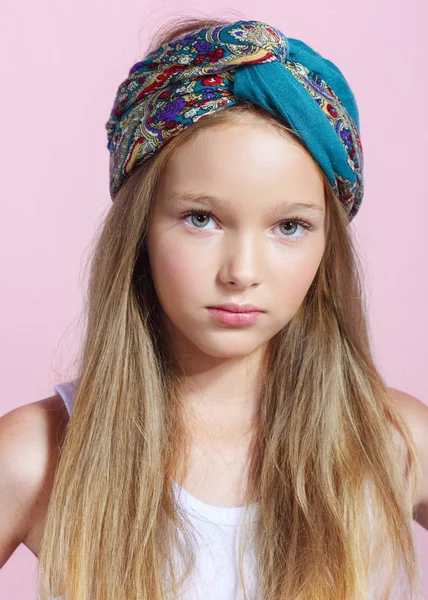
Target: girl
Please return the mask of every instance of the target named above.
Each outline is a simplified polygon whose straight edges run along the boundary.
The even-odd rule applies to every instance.
[[[24,540],[38,555],[40,599],[59,594],[66,600],[257,599],[269,600],[388,599],[398,590],[398,599],[415,598],[418,591],[417,562],[411,527],[415,506],[427,507],[421,477],[421,461],[412,430],[374,364],[369,342],[358,259],[348,225],[360,208],[363,195],[363,158],[356,101],[340,69],[301,41],[285,37],[278,29],[259,21],[190,20],[163,32],[120,86],[107,125],[112,204],[98,240],[91,271],[86,333],[76,378],[56,387],[57,394],[42,405],[50,423],[48,489]],[[418,409],[428,430],[425,405],[414,399]]]

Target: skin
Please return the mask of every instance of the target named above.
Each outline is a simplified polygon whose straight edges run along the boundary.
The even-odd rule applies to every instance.
[[[147,245],[155,288],[164,313],[163,318],[172,346],[187,374],[182,382],[185,398],[193,414],[209,423],[211,432],[215,426],[237,438],[250,428],[256,410],[257,394],[263,357],[269,340],[289,322],[300,306],[316,274],[325,248],[327,223],[323,181],[318,165],[304,148],[264,122],[250,123],[211,128],[198,133],[195,139],[176,150],[166,167],[155,201],[148,230]],[[206,307],[226,302],[250,302],[266,311],[258,323],[241,327],[223,325],[213,319]],[[215,196],[225,202],[179,201],[178,196],[184,193]],[[292,202],[314,203],[319,210],[287,207]],[[286,221],[292,217],[302,219],[311,225],[312,231]],[[184,216],[193,207],[204,213],[199,216]],[[213,211],[212,217],[206,215],[207,208]]]

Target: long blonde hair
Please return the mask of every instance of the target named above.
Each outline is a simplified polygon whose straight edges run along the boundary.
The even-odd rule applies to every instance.
[[[412,510],[419,478],[419,465],[411,434],[389,396],[372,357],[363,296],[362,272],[346,214],[322,171],[329,222],[325,251],[319,269],[299,310],[270,343],[260,401],[257,429],[251,448],[245,508],[258,499],[260,511],[252,532],[242,528],[244,543],[253,542],[257,560],[258,596],[264,600],[367,600],[369,580],[380,588],[372,598],[389,599],[398,578],[405,583],[400,598],[412,599],[418,589],[418,562],[411,530]],[[252,103],[245,101],[202,118],[177,136],[127,177],[103,222],[91,262],[84,340],[79,357],[74,408],[61,450],[45,524],[38,565],[38,591],[42,600],[62,593],[67,600],[156,600],[179,597],[179,590],[194,565],[194,532],[175,498],[172,483],[186,476],[188,448],[177,385],[180,375],[161,326],[159,307],[150,272],[145,241],[152,203],[167,160],[174,150],[206,127],[227,125],[251,118],[271,123],[284,135],[300,143],[297,135],[283,122]],[[189,19],[168,25],[151,47],[200,27],[228,23],[219,19]],[[188,557],[181,578],[176,568],[176,556]],[[240,548],[240,582],[245,590],[242,566],[243,544]],[[171,584],[170,597],[166,590],[166,577]]]

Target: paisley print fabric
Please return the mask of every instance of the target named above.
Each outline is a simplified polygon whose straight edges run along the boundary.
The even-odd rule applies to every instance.
[[[260,21],[240,20],[226,26],[205,27],[186,34],[160,46],[131,67],[127,77],[120,85],[106,126],[110,156],[110,192],[112,200],[128,174],[137,166],[149,158],[174,136],[204,116],[240,102],[244,99],[252,101],[282,120],[297,133],[301,141],[326,174],[337,196],[344,206],[351,221],[356,214],[363,198],[363,153],[359,132],[359,113],[354,95],[342,73],[335,64],[298,39],[288,38],[276,28]]]

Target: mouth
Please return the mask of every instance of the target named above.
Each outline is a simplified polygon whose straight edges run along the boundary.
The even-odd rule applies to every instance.
[[[239,313],[243,314],[245,313],[266,312],[258,307],[252,304],[247,303],[243,304],[227,303],[222,305],[212,306],[206,307],[209,309],[221,310],[233,313]]]
[[[246,312],[239,311],[239,312],[227,310],[220,307],[207,307],[212,317],[217,321],[226,325],[232,325],[237,326],[246,325],[250,325],[259,321],[263,314],[263,312],[259,310],[245,311]]]

